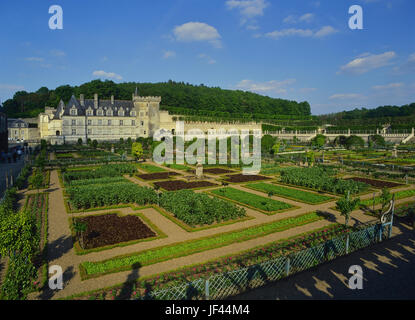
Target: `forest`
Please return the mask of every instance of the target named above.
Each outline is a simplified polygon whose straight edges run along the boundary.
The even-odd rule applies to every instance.
[[[167,110],[172,114],[177,114],[187,116],[204,116],[223,119],[227,118],[232,119],[236,117],[249,120],[274,118],[293,119],[308,119],[311,113],[309,103],[277,99],[253,93],[236,90],[225,90],[218,87],[208,87],[204,85],[192,85],[187,83],[170,81],[161,83],[137,83],[133,82],[116,84],[112,81],[95,80],[78,86],[62,85],[53,90],[43,87],[35,92],[18,91],[12,98],[3,103],[3,111],[11,118],[20,118],[35,117],[44,110],[45,106],[56,107],[61,99],[66,103],[73,94],[78,98],[80,94],[84,94],[86,99],[92,99],[95,92],[102,99],[109,99],[113,94],[116,100],[131,100],[132,93],[138,88],[139,96],[162,96],[161,109]]]

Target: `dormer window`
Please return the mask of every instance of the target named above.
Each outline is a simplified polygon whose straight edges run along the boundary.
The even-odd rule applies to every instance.
[[[123,117],[125,114],[124,109],[122,108],[120,108],[118,114],[119,116]]]
[[[97,114],[98,116],[102,116],[103,114],[103,113],[102,109],[98,109]]]
[[[106,116],[113,116],[113,114],[112,110],[109,109],[106,114],[108,115]]]
[[[91,109],[88,109],[87,112],[87,116],[92,116],[93,113]]]
[[[72,108],[70,111],[70,115],[75,116],[77,115],[77,111],[76,108]]]

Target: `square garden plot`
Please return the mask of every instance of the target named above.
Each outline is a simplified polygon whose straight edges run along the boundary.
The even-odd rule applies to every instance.
[[[150,181],[153,180],[159,180],[168,179],[173,176],[177,176],[181,174],[174,172],[160,172],[158,173],[144,174],[136,175],[137,177],[141,179]]]
[[[378,180],[371,179],[358,177],[352,177],[344,180],[351,180],[365,183],[372,186],[372,187],[381,189],[384,188],[392,188],[396,187],[403,186],[403,184],[401,184],[393,182]]]
[[[226,175],[225,181],[227,182],[234,183],[239,183],[255,181],[266,180],[272,179],[270,178],[265,176],[257,175],[247,175],[239,174],[235,174],[233,175]]]
[[[219,185],[206,181],[194,181],[188,182],[181,180],[172,180],[170,181],[159,181],[154,183],[154,185],[158,186],[163,189],[169,191],[174,191],[186,189],[191,189],[209,187],[214,187]]]
[[[117,244],[137,240],[145,239],[157,236],[157,234],[153,231],[136,215],[120,216],[115,213],[113,214],[109,214],[84,217],[75,219],[76,222],[80,222],[86,224],[86,231],[82,233],[82,237],[84,249],[93,249]]]

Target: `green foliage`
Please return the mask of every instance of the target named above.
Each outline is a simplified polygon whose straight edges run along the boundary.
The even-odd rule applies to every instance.
[[[261,140],[261,148],[262,152],[271,153],[273,147],[276,139],[270,135],[264,135]]]
[[[12,256],[9,260],[9,264],[7,273],[3,284],[1,289],[2,289],[1,295],[3,300],[21,300],[25,299],[26,294],[33,288],[32,280],[36,275],[36,268],[27,256],[21,254]]]
[[[321,148],[326,144],[326,136],[322,135],[323,134],[319,134],[311,140],[313,146],[320,149]]]
[[[360,137],[354,135],[350,135],[352,136],[347,137],[345,143],[345,145],[347,149],[358,148],[363,148],[364,146],[364,140]]]
[[[286,203],[264,197],[260,196],[254,194],[229,187],[226,188],[218,189],[210,191],[214,194],[245,204],[264,211],[270,212],[277,211],[285,209],[289,209],[293,207]]]
[[[29,179],[29,183],[32,187],[33,188],[38,190],[42,188],[44,185],[44,175],[39,169],[37,172],[32,175]]]
[[[77,144],[81,146],[83,143],[83,142],[82,138],[79,138],[77,142]]]
[[[67,192],[69,196],[69,200],[73,208],[77,209],[85,209],[122,204],[135,203],[139,205],[153,204],[157,202],[158,197],[156,193],[153,189],[146,187],[141,187],[131,182],[122,182],[120,183],[97,185],[76,186],[67,188]]]
[[[129,164],[115,164],[113,165],[105,165],[98,168],[94,170],[86,171],[74,171],[66,172],[63,176],[65,182],[70,184],[73,180],[77,180],[94,179],[108,177],[117,177],[121,176],[125,174],[134,174],[137,170],[135,165]]]
[[[54,90],[42,90],[35,93],[30,93],[23,91],[17,92],[12,99],[7,100],[4,104],[4,108],[8,116],[13,118],[24,117],[35,117],[44,110],[45,105],[56,107],[61,99],[66,103],[73,94],[77,97],[82,93],[87,98],[93,98],[94,93],[98,93],[102,99],[109,99],[112,94],[118,99],[125,100],[131,100],[131,94],[137,86],[141,96],[162,96],[162,108],[174,114],[205,116],[233,120],[235,116],[248,119],[262,119],[281,118],[281,115],[304,116],[310,116],[310,106],[308,102],[298,102],[280,99],[276,99],[249,92],[229,90],[224,90],[217,87],[210,88],[203,85],[199,86],[170,81],[165,83],[123,83],[117,84],[112,81],[105,81],[95,80],[78,86],[72,87],[68,85],[58,87]]]
[[[132,144],[132,148],[131,152],[133,156],[134,156],[136,160],[139,160],[143,157],[144,153],[142,144],[138,142],[135,142]]]
[[[345,225],[348,226],[349,221],[351,212],[357,208],[359,206],[360,200],[359,198],[353,199],[353,200],[348,197],[350,196],[344,196],[336,202],[336,208],[339,212],[340,210],[341,215],[345,217]]]
[[[387,188],[383,188],[381,192],[380,199],[382,206],[381,212],[385,212],[384,211],[392,199],[392,195],[388,189]]]
[[[210,249],[221,247],[235,243],[245,241],[272,233],[278,232],[317,221],[323,219],[322,216],[314,212],[290,218],[284,219],[248,228],[220,234],[205,238],[193,240],[185,242],[148,250],[125,256],[116,257],[108,260],[95,262],[85,262],[81,264],[85,270],[87,275],[92,275],[115,272],[119,270],[126,270],[138,265],[144,266],[171,259]]]
[[[173,213],[175,217],[183,221],[190,226],[205,225],[210,225],[215,222],[219,223],[221,222],[246,216],[246,210],[238,207],[231,203],[217,198],[210,198],[207,194],[198,193],[188,190],[182,190],[175,192],[166,192],[161,195],[160,200],[160,206]]]
[[[317,204],[325,202],[331,199],[331,197],[309,192],[304,191],[271,184],[265,183],[252,183],[245,185],[248,187],[268,194],[271,192],[275,195],[285,197],[307,203],[313,204]]]
[[[346,194],[349,190],[352,194],[356,194],[366,190],[370,187],[364,183],[351,180],[345,180],[330,176],[334,173],[328,169],[323,167],[303,168],[294,168],[296,167],[281,171],[280,179],[283,183],[301,186],[323,191],[339,194]]]

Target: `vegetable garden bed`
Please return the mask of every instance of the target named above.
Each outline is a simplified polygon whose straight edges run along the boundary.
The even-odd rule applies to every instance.
[[[156,237],[156,233],[152,230],[137,216],[133,215],[123,216],[122,217],[115,213],[112,214],[96,215],[74,219],[75,221],[85,223],[87,227],[86,231],[82,235],[84,249],[92,249],[116,244],[131,241]]]
[[[154,182],[154,185],[158,186],[163,189],[169,191],[176,191],[186,189],[192,189],[210,187],[216,187],[219,185],[206,181],[194,181],[188,182],[181,180],[173,180],[171,181],[162,181]]]
[[[233,231],[212,236],[170,245],[143,251],[128,255],[121,256],[102,261],[90,262],[83,262],[80,266],[81,278],[84,279],[98,277],[106,274],[128,270],[135,269],[139,267],[153,264],[171,259],[180,257],[236,243],[241,242],[260,237],[273,233],[278,232],[324,219],[324,215],[314,212],[280,220],[244,229]]]
[[[174,172],[159,172],[157,173],[143,174],[137,175],[135,176],[141,179],[149,181],[154,180],[159,180],[168,179],[172,176],[177,176],[181,174]]]
[[[344,180],[351,180],[365,183],[375,188],[381,188],[379,189],[386,188],[393,188],[403,186],[403,184],[401,184],[393,182],[378,180],[371,179],[358,177],[351,177],[353,178],[348,178]]]
[[[141,164],[136,164],[136,167],[141,170],[146,171],[144,172],[151,173],[166,172],[167,170],[163,168],[154,165],[143,163],[139,163]]]
[[[326,196],[297,189],[290,188],[282,186],[265,183],[253,183],[243,186],[257,191],[267,193],[271,192],[275,195],[289,199],[306,203],[311,204],[319,204],[331,201],[333,197]]]
[[[271,178],[259,175],[250,175],[237,174],[233,175],[226,175],[225,181],[232,183],[239,183],[255,181],[266,180],[272,179]]]
[[[286,203],[272,199],[264,197],[251,193],[228,187],[219,189],[215,190],[212,190],[211,193],[217,196],[225,198],[236,202],[267,214],[270,215],[283,211],[296,208],[296,207]]]

